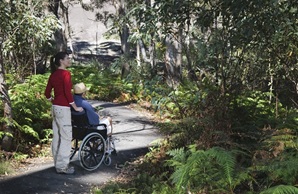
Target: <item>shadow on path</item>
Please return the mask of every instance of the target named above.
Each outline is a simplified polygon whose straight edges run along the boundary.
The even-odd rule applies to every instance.
[[[109,166],[105,166],[103,163],[97,170],[89,172],[83,169],[80,165],[78,160],[72,161],[72,165],[75,166],[76,172],[74,175],[62,175],[56,173],[52,162],[44,164],[33,172],[20,175],[6,179],[2,180],[0,178],[0,194],[18,194],[22,193],[26,194],[39,193],[45,194],[62,193],[89,193],[91,185],[92,186],[100,185],[107,181],[115,175],[119,171],[116,167],[132,159],[145,154],[148,152],[148,147],[143,147],[145,148],[141,148],[126,150],[122,150],[118,152],[117,156],[112,156],[112,164]]]

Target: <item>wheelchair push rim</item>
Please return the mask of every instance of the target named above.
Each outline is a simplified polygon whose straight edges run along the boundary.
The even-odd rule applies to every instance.
[[[106,143],[104,139],[99,133],[94,132],[89,134],[83,139],[83,140],[80,146],[79,153],[79,158],[81,166],[85,169],[89,171],[91,171],[96,169],[100,166],[103,161],[105,157]]]

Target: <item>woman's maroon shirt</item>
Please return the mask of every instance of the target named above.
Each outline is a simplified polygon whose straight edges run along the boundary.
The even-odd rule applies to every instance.
[[[72,86],[71,75],[69,71],[61,69],[57,69],[54,73],[51,74],[48,80],[48,82],[44,93],[47,99],[53,98],[52,103],[53,105],[66,106],[70,107],[70,103],[74,103],[73,97],[71,92]],[[51,96],[52,90],[53,88],[54,90],[54,97]]]

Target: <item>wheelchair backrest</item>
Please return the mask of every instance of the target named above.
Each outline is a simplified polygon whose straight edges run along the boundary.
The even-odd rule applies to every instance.
[[[78,112],[74,110],[71,110],[71,117],[73,130],[72,131],[72,135],[74,139],[83,140],[84,137],[91,132],[97,131],[98,133],[102,135],[105,140],[107,137],[107,132],[106,125],[104,124],[100,124],[93,126],[90,125],[89,122],[86,111]],[[104,126],[104,128],[99,130],[98,130],[97,126]]]
[[[78,112],[73,110],[71,111],[71,115],[72,125],[74,126],[81,127],[85,127],[90,125],[88,119],[87,114],[85,110],[81,112]]]

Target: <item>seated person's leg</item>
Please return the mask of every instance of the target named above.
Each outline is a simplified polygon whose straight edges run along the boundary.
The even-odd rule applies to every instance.
[[[100,119],[100,123],[106,124],[107,128],[107,135],[110,136],[112,135],[112,119],[109,117],[105,118]]]
[[[109,144],[111,145],[107,146],[110,148],[108,148],[111,154],[116,155],[117,155],[117,152],[115,148],[114,142],[112,136],[112,121],[111,117],[103,117],[105,118],[101,118],[100,123],[102,123],[106,124],[107,128],[107,135],[109,139]]]

